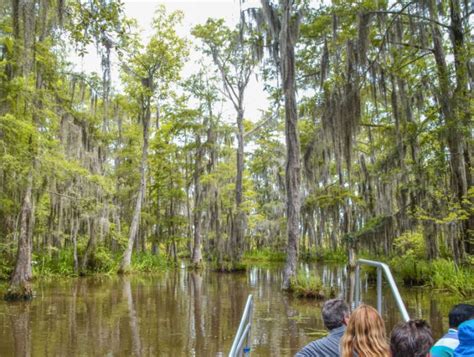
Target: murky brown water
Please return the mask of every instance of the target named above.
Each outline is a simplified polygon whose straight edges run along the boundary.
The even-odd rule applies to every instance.
[[[248,293],[254,294],[255,304],[252,329],[252,355],[257,356],[290,356],[307,343],[325,333],[320,316],[321,303],[295,299],[281,292],[281,267],[262,268],[254,267],[246,273],[236,274],[220,274],[208,271],[196,273],[181,269],[159,275],[70,279],[36,282],[34,288],[37,295],[31,303],[13,303],[0,302],[0,356],[205,356],[228,355],[241,315]],[[433,293],[425,289],[402,289],[401,293],[411,316],[422,316],[430,321],[437,338],[447,327],[447,313],[453,304],[460,302],[461,298],[439,293]],[[344,285],[344,269],[334,266],[304,266],[309,273],[317,272],[326,281],[338,286]],[[385,318],[389,330],[400,319],[391,297],[384,300]],[[364,301],[375,304],[375,287],[369,285],[364,291]]]

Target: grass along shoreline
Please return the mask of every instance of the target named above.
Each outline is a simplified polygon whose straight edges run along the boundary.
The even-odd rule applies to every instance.
[[[470,266],[458,266],[453,261],[441,258],[430,262],[413,256],[380,257],[362,254],[361,257],[385,262],[389,265],[398,283],[405,286],[420,286],[455,293],[465,297],[474,295],[474,267]],[[33,255],[33,278],[40,278],[52,276],[70,277],[96,275],[116,275],[122,254],[112,254],[104,248],[98,247],[89,260],[86,268],[75,272],[73,254],[71,249]],[[163,255],[155,255],[148,253],[133,253],[130,273],[140,273],[161,272],[175,268],[176,264]],[[242,270],[254,265],[271,267],[285,262],[285,253],[274,250],[265,249],[258,251],[254,250],[244,253],[242,261]],[[306,297],[314,297],[331,295],[326,291],[323,295],[323,286],[311,277],[300,274],[294,279],[294,291],[297,296]],[[305,262],[345,264],[346,260],[341,249],[333,252],[324,250],[319,254],[302,254],[300,260]],[[0,259],[0,281],[7,282],[14,266],[13,261],[7,257]],[[369,274],[369,279],[375,279],[375,270],[364,266],[363,270]],[[210,262],[206,266],[213,266]]]

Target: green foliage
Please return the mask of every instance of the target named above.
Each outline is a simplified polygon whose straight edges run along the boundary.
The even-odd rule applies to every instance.
[[[78,275],[74,272],[73,249],[62,249],[60,250],[54,249],[50,252],[46,253],[37,253],[33,254],[33,275],[36,277],[44,277],[60,275],[61,276],[74,276]]]
[[[227,260],[223,260],[222,262],[218,262],[217,259],[212,259],[210,265],[212,270],[217,272],[228,273],[238,273],[245,272],[247,269],[247,265],[243,262],[232,263],[231,261]]]
[[[79,274],[74,271],[74,260],[72,248],[62,248],[64,249],[51,248],[49,252],[39,253],[35,253],[33,256],[33,275],[36,277],[61,276],[76,276]],[[100,245],[89,258],[86,271],[80,272],[87,275],[92,274],[108,274],[116,270],[118,263],[117,257],[116,257],[106,248]]]
[[[358,231],[349,233],[344,236],[344,240],[347,242],[355,242],[361,240],[377,233],[382,229],[383,229],[384,223],[387,219],[390,219],[390,217],[382,216],[376,216],[369,219],[362,228],[361,227]]]
[[[0,279],[8,279],[14,264],[20,221],[20,212],[29,176],[33,178],[34,227],[33,238],[35,275],[74,275],[70,237],[77,224],[79,259],[83,256],[88,241],[100,235],[100,243],[89,258],[86,274],[115,272],[119,257],[113,251],[126,245],[139,181],[144,118],[149,118],[149,149],[146,193],[140,219],[140,232],[144,232],[147,247],[152,241],[171,253],[176,246],[178,258],[188,256],[193,212],[201,212],[204,246],[227,246],[235,208],[236,130],[224,106],[239,106],[239,97],[266,47],[275,57],[279,38],[263,38],[264,23],[242,23],[230,29],[223,19],[210,19],[192,30],[192,35],[203,44],[198,50],[219,69],[200,58],[201,71],[180,82],[189,53],[189,41],[177,34],[184,17],[181,12],[168,12],[160,5],[153,18],[151,35],[146,43],[131,31],[134,21],[126,18],[122,1],[80,0],[68,3],[41,1],[35,3],[30,38],[22,38],[27,24],[12,8],[14,2],[1,3],[0,25]],[[456,32],[442,25],[438,28],[446,58],[453,57],[443,72],[433,44],[433,24],[414,2],[400,5],[382,1],[335,1],[318,5],[308,1],[300,4],[305,11],[296,45],[299,130],[302,150],[302,220],[322,236],[322,246],[301,255],[302,259],[345,262],[345,251],[326,249],[332,239],[374,252],[395,252],[391,262],[395,273],[408,285],[424,285],[468,295],[472,292],[472,270],[450,261],[473,263],[472,251],[461,257],[454,248],[470,241],[472,233],[465,229],[473,216],[474,188],[456,192],[473,167],[467,160],[471,137],[467,64],[460,52],[472,50],[469,40],[457,51],[452,41]],[[274,70],[266,57],[258,74],[265,89],[275,101],[264,114],[262,127],[255,117],[243,120],[246,146],[241,211],[249,216],[244,246],[262,248],[244,254],[247,263],[283,261],[286,236],[284,120]],[[68,62],[70,43],[79,57],[95,46],[101,61],[101,73],[80,73]],[[141,253],[133,257],[132,271],[160,271],[169,265],[164,257]],[[110,57],[118,53],[121,83],[112,89]],[[443,1],[434,11],[440,23],[451,24],[449,2]],[[198,202],[193,180],[198,149],[201,154],[199,175],[203,195]],[[425,261],[427,248],[436,248],[447,260]],[[218,269],[228,271],[243,268],[224,261]],[[47,248],[53,236],[61,249]],[[438,240],[440,248],[426,246],[431,239]],[[28,67],[23,64],[29,56],[32,63]],[[361,119],[349,124],[351,116]],[[335,96],[337,106],[329,106]],[[461,12],[468,12],[463,2]]]
[[[120,53],[130,40],[130,34],[128,30],[133,23],[133,21],[125,17],[124,12],[123,3],[119,1],[104,2],[99,0],[89,0],[87,1],[79,0],[68,3],[68,20],[65,27],[68,30],[69,36],[77,47],[78,54],[83,57],[87,52],[87,46],[93,43],[105,45],[112,46],[115,44]]]
[[[59,250],[54,249],[47,253],[33,255],[33,272],[34,276],[39,278],[55,276],[78,276],[74,271],[73,250],[68,248]],[[87,271],[81,272],[87,275],[94,274],[112,274],[117,271],[120,259],[120,255],[113,255],[109,250],[100,245],[91,256],[88,262]],[[154,255],[149,252],[145,253],[141,252],[132,254],[132,263],[130,273],[148,272],[161,272],[169,269],[173,266],[163,255]]]
[[[88,264],[88,268],[89,272],[96,273],[104,273],[109,274],[117,271],[118,267],[118,261],[117,257],[112,254],[109,249],[101,245],[96,248],[93,253],[89,259]]]
[[[408,258],[421,259],[425,257],[426,253],[426,247],[425,240],[423,234],[420,230],[415,231],[409,231],[394,239],[394,247],[397,254],[404,258]]]
[[[286,257],[284,252],[277,251],[267,248],[263,249],[249,251],[244,253],[243,258],[244,262],[248,263],[271,262],[281,262],[285,261]]]
[[[430,277],[430,285],[434,288],[446,290],[454,293],[458,293],[466,297],[473,296],[474,292],[474,269],[467,267],[465,268],[457,266],[454,262],[443,259],[440,259],[433,262]]]
[[[16,245],[14,241],[10,243],[0,243],[0,281],[9,279],[14,267],[15,257]]]
[[[419,286],[424,285],[429,283],[430,279],[430,275],[432,272],[430,265],[426,260],[422,260],[413,256],[405,256],[403,257],[394,257],[390,262],[390,267],[392,268],[394,275],[397,279],[401,279],[406,286]]]
[[[315,191],[312,195],[308,195],[303,205],[306,209],[313,207],[329,208],[334,207],[338,205],[343,205],[347,199],[351,199],[355,203],[360,204],[364,204],[360,197],[346,188],[342,188],[336,185],[332,185]]]
[[[395,277],[401,279],[406,286],[428,286],[433,289],[445,290],[457,294],[464,296],[471,296],[474,292],[474,270],[469,267],[462,267],[458,266],[452,261],[444,259],[438,259],[431,262],[417,258],[413,256],[408,256],[404,257],[395,257],[391,259],[389,264],[393,272]]]
[[[148,252],[145,253],[141,252],[135,254],[132,256],[131,271],[134,272],[161,272],[165,271],[173,265],[164,256],[160,255],[154,255]]]
[[[291,290],[295,296],[302,298],[308,298],[321,300],[333,297],[335,296],[335,292],[333,289],[325,287],[322,283],[319,277],[315,275],[309,275],[299,272],[297,276],[291,280]]]

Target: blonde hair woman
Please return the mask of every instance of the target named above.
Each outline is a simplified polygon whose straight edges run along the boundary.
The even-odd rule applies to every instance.
[[[367,305],[361,305],[354,310],[350,317],[348,325],[341,341],[342,357],[351,357],[355,356],[362,357],[390,357],[390,349],[387,341],[384,321],[375,309]]]

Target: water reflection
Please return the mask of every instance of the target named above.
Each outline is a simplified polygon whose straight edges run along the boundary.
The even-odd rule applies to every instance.
[[[242,274],[220,274],[207,271],[201,272],[189,272],[182,269],[159,275],[58,280],[53,282],[39,282],[34,286],[38,296],[29,304],[8,304],[0,301],[0,356],[74,356],[78,355],[119,356],[214,356],[228,354],[248,294],[253,293],[255,304],[252,332],[252,349],[256,356],[290,356],[308,342],[325,334],[320,314],[321,302],[298,300],[280,291],[282,267],[262,268],[255,267]],[[447,327],[447,313],[453,304],[460,302],[459,298],[441,294],[433,294],[424,289],[400,289],[411,316],[423,316],[429,320],[438,338]],[[321,266],[303,265],[302,269],[308,274],[318,274],[325,283],[336,288],[342,296],[349,296],[354,289],[343,289],[351,279],[343,268],[332,265]],[[388,330],[401,319],[388,288],[384,287],[386,297],[383,302],[384,317]],[[375,305],[376,297],[375,287],[366,280],[361,291],[362,301]]]
[[[13,338],[13,343],[15,356],[23,357],[27,357],[31,356],[31,342],[30,317],[29,319],[30,311],[30,307],[28,303],[19,303],[21,304],[10,305],[8,309],[7,309],[10,321],[11,327],[11,331]]]
[[[140,328],[137,319],[137,315],[134,306],[133,298],[132,294],[131,283],[129,279],[125,279],[123,282],[123,295],[127,303],[128,316],[129,318],[130,334],[132,342],[132,356],[141,356],[142,352],[140,334]]]

